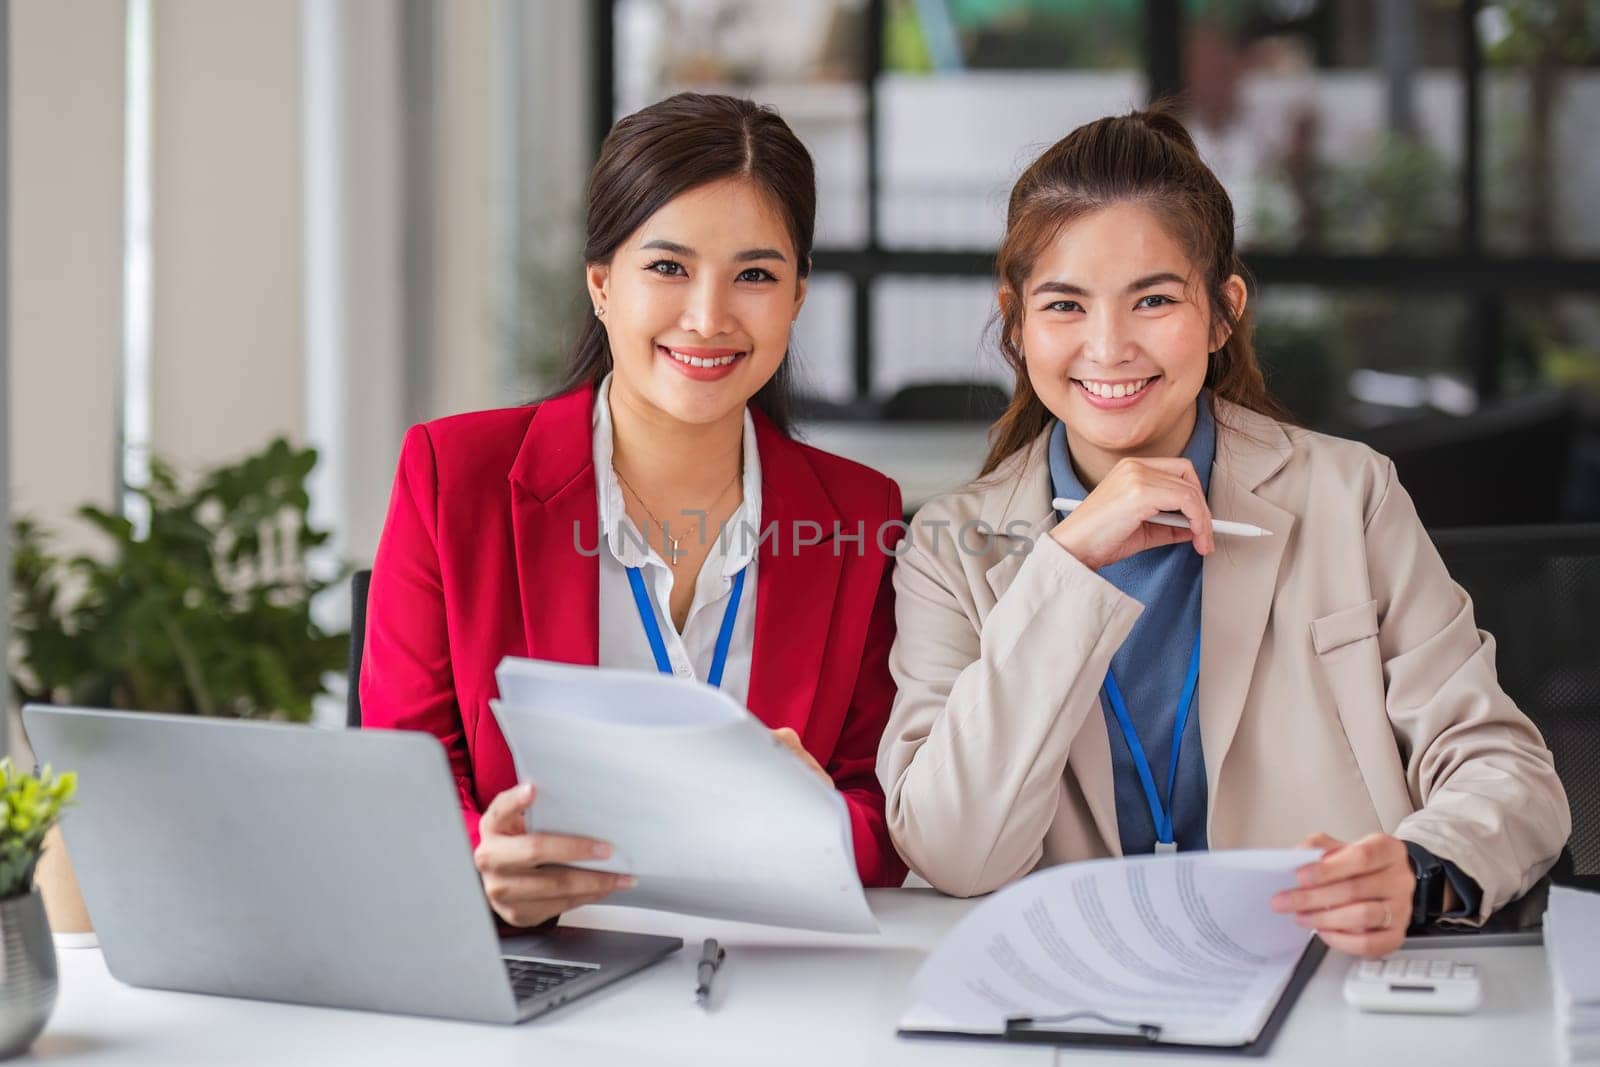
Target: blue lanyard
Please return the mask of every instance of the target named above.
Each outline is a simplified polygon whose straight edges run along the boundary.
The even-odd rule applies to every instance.
[[[1120,726],[1135,765],[1153,820],[1157,836],[1156,852],[1170,852],[1176,850],[1171,809],[1162,803],[1144,750],[1113,674],[1109,669],[1105,681],[1105,693]],[[1197,633],[1177,709],[1170,752],[1166,793],[1169,805],[1172,801],[1182,737],[1195,696],[1200,658],[1200,641]]]
[[[653,605],[639,567],[628,567],[627,571],[637,609],[659,671],[664,674],[674,674]],[[725,611],[714,650],[713,659],[707,683],[714,688],[720,687],[731,643],[733,627],[741,599],[746,569],[741,569],[734,578],[730,601]]]

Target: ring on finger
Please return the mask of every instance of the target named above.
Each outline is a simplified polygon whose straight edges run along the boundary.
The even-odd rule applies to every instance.
[[[1392,914],[1390,905],[1387,901],[1383,901],[1383,917],[1378,929],[1381,930],[1388,930],[1392,923]]]

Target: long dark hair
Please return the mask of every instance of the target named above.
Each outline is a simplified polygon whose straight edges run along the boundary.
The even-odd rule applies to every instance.
[[[1292,421],[1290,414],[1268,390],[1253,348],[1251,311],[1236,315],[1223,290],[1227,279],[1236,274],[1248,281],[1248,272],[1234,249],[1234,210],[1225,189],[1199,155],[1173,104],[1160,102],[1148,109],[1100,119],[1078,128],[1043,153],[1021,176],[1010,194],[1005,234],[996,258],[1000,288],[1014,295],[1000,302],[998,347],[1016,377],[1012,400],[991,430],[991,447],[981,472],[984,476],[1037,437],[1055,419],[1032,388],[1019,342],[1022,314],[1021,292],[1039,257],[1067,224],[1086,214],[1118,202],[1137,201],[1157,213],[1200,271],[1214,329],[1228,332],[1228,341],[1210,356],[1205,382],[1212,396],[1283,421]]]
[[[728,178],[745,178],[764,190],[783,215],[795,250],[799,278],[810,273],[816,201],[814,164],[808,151],[777,112],[741,98],[681,92],[617,121],[604,141],[587,185],[585,264],[609,264],[618,247],[666,203],[697,186]],[[605,329],[596,318],[586,316],[556,395],[601,381],[614,365]],[[788,356],[752,400],[782,432],[790,431],[793,404]]]

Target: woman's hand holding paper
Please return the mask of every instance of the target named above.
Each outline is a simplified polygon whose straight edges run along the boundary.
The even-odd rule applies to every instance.
[[[834,783],[828,773],[804,747],[798,735],[792,728],[784,727],[772,731],[774,737],[793,753],[832,788]]]
[[[1325,849],[1322,859],[1299,869],[1297,876],[1300,888],[1277,893],[1271,901],[1275,912],[1293,915],[1297,923],[1313,930],[1332,948],[1366,958],[1380,958],[1401,947],[1411,918],[1415,878],[1404,842],[1388,834],[1372,834],[1348,845],[1326,834],[1317,833],[1305,840],[1300,847]]]
[[[629,876],[560,866],[575,861],[606,859],[611,853],[610,845],[586,837],[527,832],[526,813],[536,797],[536,790],[532,782],[524,782],[497,795],[480,819],[480,841],[473,858],[482,879],[486,896],[495,913],[512,926],[532,927],[566,911],[595,902],[620,889],[632,888],[634,880]]]

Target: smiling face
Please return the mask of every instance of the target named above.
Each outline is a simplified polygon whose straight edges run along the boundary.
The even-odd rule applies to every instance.
[[[1177,456],[1186,445],[1195,421],[1195,401],[1205,381],[1209,354],[1228,339],[1214,328],[1203,280],[1182,247],[1147,207],[1124,201],[1087,214],[1064,227],[1039,257],[1020,294],[1002,293],[1002,300],[1017,300],[1021,311],[1018,337],[1031,386],[1046,407],[1066,424],[1072,455],[1081,475],[1095,483],[1123,456]],[[1224,284],[1226,298],[1243,312],[1246,286],[1237,275]]]
[[[686,423],[705,424],[742,416],[744,405],[776,374],[786,354],[791,326],[803,303],[806,287],[785,219],[768,194],[747,180],[725,179],[689,190],[661,207],[618,247],[609,264],[590,264],[587,273],[591,302],[602,311],[614,366],[611,389],[614,400]]]

